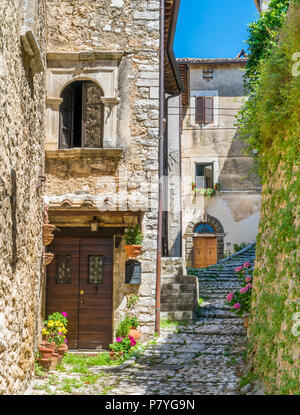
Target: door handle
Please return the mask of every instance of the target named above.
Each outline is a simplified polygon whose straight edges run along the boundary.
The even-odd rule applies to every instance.
[[[82,299],[80,299],[80,304],[83,304],[84,302],[84,300]]]

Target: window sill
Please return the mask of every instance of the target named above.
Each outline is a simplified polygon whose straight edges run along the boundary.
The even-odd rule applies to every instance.
[[[74,148],[70,149],[45,150],[46,156],[46,158],[51,159],[58,159],[58,158],[62,159],[69,158],[98,158],[96,157],[115,159],[120,159],[123,154],[123,149],[119,148]]]

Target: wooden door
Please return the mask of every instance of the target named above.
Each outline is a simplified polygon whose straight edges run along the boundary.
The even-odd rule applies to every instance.
[[[113,239],[83,238],[84,243],[81,243],[80,252],[80,280],[79,303],[79,320],[78,324],[79,330],[78,348],[93,348],[102,347],[107,348],[112,340],[112,299],[113,277],[113,260],[112,256],[113,248]]]
[[[107,348],[112,339],[112,299],[113,277],[113,242],[112,238],[56,237],[51,246],[51,251],[55,254],[55,258],[48,267],[46,306],[46,317],[53,312],[67,312],[69,321],[67,337],[69,348]]]
[[[217,237],[197,237],[194,238],[193,261],[193,268],[204,268],[217,262]]]

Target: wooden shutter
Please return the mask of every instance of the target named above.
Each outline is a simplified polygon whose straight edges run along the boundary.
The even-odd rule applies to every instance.
[[[204,103],[205,101],[205,97],[196,97],[195,102],[195,122],[201,124],[203,124],[205,121],[205,108]]]
[[[74,91],[72,87],[68,87],[63,90],[61,97],[62,97],[63,101],[60,107],[60,148],[71,148],[73,145],[73,124],[74,102]]]
[[[205,97],[205,124],[213,123],[214,115],[214,101],[213,97]]]
[[[95,148],[101,147],[102,143],[103,117],[103,105],[101,101],[102,92],[100,88],[93,82],[87,82],[83,84],[83,132],[83,139],[84,147]]]

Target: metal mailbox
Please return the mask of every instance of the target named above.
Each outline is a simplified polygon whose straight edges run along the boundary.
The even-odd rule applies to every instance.
[[[138,260],[131,259],[126,262],[125,267],[125,283],[128,284],[141,284],[141,264]]]

